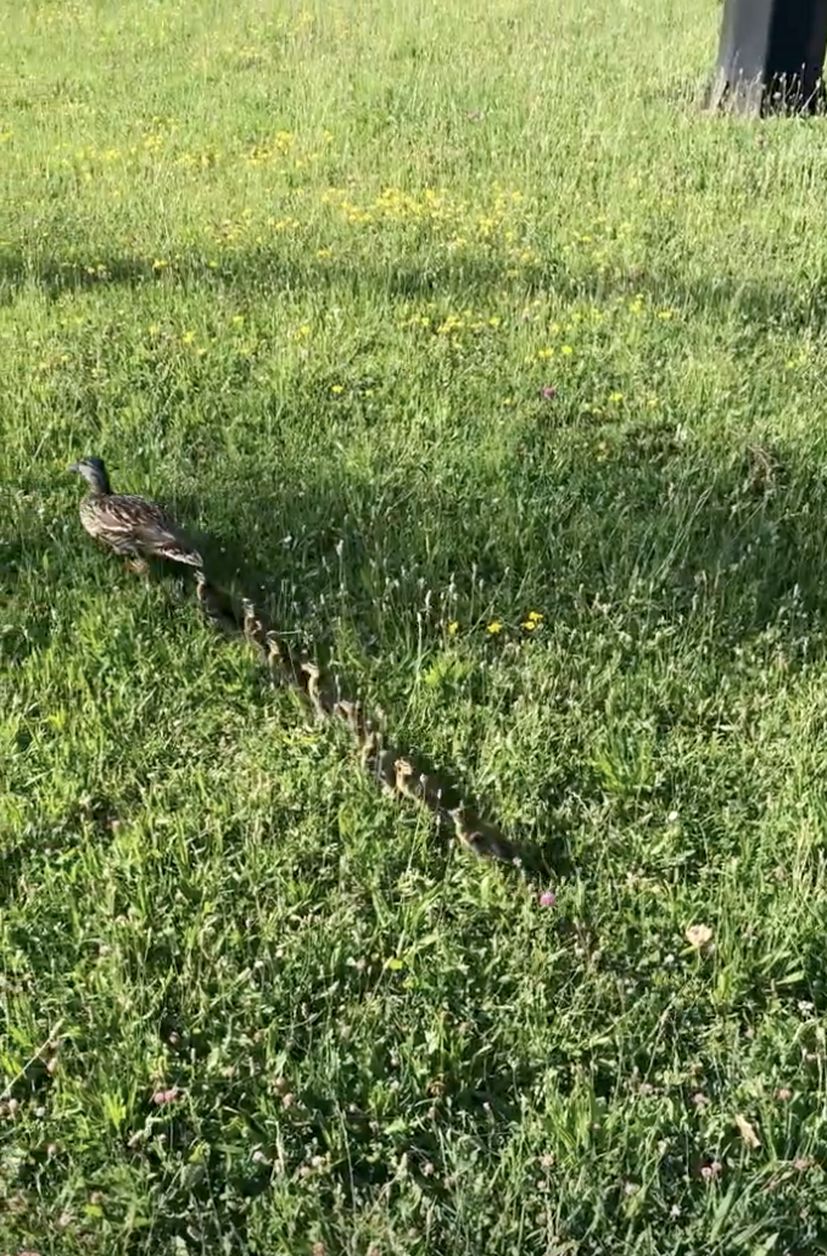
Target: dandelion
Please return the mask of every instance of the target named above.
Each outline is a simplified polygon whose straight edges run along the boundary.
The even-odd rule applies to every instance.
[[[614,391],[609,394],[608,399],[609,403],[614,404],[618,404],[623,401],[624,395],[621,391]]]
[[[487,627],[487,632],[491,635],[498,635],[502,630],[502,622],[496,619],[490,622]]]
[[[450,637],[454,637],[458,633],[459,625],[457,621],[450,621],[447,625],[447,632]]]
[[[240,326],[244,321],[244,316],[241,314],[235,314],[231,319],[231,324],[235,326]]]
[[[340,384],[333,384],[330,390],[333,395],[341,395],[344,391],[344,387]]]
[[[317,249],[316,256],[317,259],[322,260],[329,259],[332,255],[332,249],[328,247]]]
[[[567,356],[571,356],[574,351],[572,346],[568,344],[561,345],[560,351],[562,355]]]
[[[686,929],[685,936],[690,945],[695,949],[699,950],[705,947],[711,942],[713,935],[712,929],[707,924],[696,924],[690,926]]]
[[[521,625],[526,632],[535,632],[540,626],[544,617],[542,613],[535,611],[530,611]]]
[[[537,351],[537,358],[541,360],[547,360],[554,356],[554,349],[550,347],[544,347]]]
[[[183,333],[181,337],[181,342],[185,345],[189,345],[193,343],[195,339],[195,335],[194,331],[188,330]]]

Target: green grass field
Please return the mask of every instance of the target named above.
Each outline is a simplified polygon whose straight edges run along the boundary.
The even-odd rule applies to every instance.
[[[827,147],[823,120],[749,123],[703,115],[697,100],[713,62],[721,10],[714,0],[359,2],[5,0],[0,6],[0,557],[0,1253],[328,1256],[673,1256],[827,1252],[826,956],[827,472]],[[163,499],[199,538],[221,583],[257,597],[271,619],[385,709],[394,738],[436,764],[547,864],[553,908],[509,869],[475,861],[420,816],[371,789],[344,740],[268,687],[252,654],[211,634],[179,577],[139,579],[82,533],[71,460],[102,454],[118,487]],[[712,933],[702,948],[686,940],[694,925]]]

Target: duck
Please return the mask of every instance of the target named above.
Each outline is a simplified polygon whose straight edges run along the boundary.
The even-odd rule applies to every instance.
[[[88,484],[88,495],[81,501],[79,511],[82,525],[91,536],[107,545],[117,553],[137,561],[137,566],[146,570],[146,558],[155,557],[200,569],[204,566],[202,556],[171,517],[157,504],[139,496],[113,493],[105,464],[100,457],[85,457],[69,467],[69,471],[79,474]]]

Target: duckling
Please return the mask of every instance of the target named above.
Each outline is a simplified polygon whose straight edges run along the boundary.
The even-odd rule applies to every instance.
[[[495,827],[477,819],[461,805],[447,812],[453,822],[457,838],[480,858],[491,858],[521,866],[522,862],[516,848],[502,836]]]
[[[160,506],[139,496],[113,493],[103,459],[87,456],[71,466],[68,470],[80,474],[89,485],[89,493],[81,502],[79,510],[82,525],[92,537],[103,542],[116,552],[133,560],[156,557],[198,568],[204,567],[202,557],[175,522]]]
[[[384,791],[395,797],[397,784],[395,766],[396,754],[392,748],[384,748],[381,735],[377,735],[377,752],[374,763],[374,777]]]
[[[203,612],[215,627],[226,635],[231,636],[239,632],[240,626],[232,602],[228,596],[208,582],[203,570],[198,569],[196,573],[196,596]]]
[[[442,808],[442,802],[444,790],[443,784],[435,775],[423,773],[419,775],[419,796],[422,802],[434,811],[440,812]]]
[[[415,778],[415,769],[410,760],[403,756],[396,758],[394,763],[395,783],[398,792],[413,801],[420,801],[420,796],[417,789],[418,782]]]
[[[265,635],[265,644],[267,648],[267,652],[268,662],[271,667],[281,667],[285,660],[284,648],[277,634],[274,630],[268,630]]]
[[[253,602],[247,598],[242,598],[243,616],[243,627],[244,635],[248,642],[265,652],[267,632],[264,625],[258,616]]]
[[[264,639],[267,652],[267,663],[275,684],[286,683],[298,688],[304,688],[304,677],[301,672],[300,666],[296,664],[288,645],[280,639],[275,631],[270,630],[265,633]]]
[[[299,665],[306,678],[306,692],[318,720],[322,721],[328,718],[333,712],[336,706],[336,700],[331,691],[330,686],[322,681],[322,675],[320,667],[314,662],[310,660],[305,660]]]
[[[374,729],[367,725],[361,741],[359,757],[360,766],[363,771],[371,775],[375,774],[376,757],[379,749],[379,743]]]
[[[362,744],[370,730],[363,717],[361,704],[357,701],[340,698],[334,705],[333,712],[344,720],[357,743]]]
[[[396,796],[396,776],[394,764],[396,756],[392,749],[384,747],[382,735],[368,723],[365,723],[364,730],[360,738],[360,752],[359,759],[361,769],[389,795]],[[345,704],[358,707],[358,704]]]

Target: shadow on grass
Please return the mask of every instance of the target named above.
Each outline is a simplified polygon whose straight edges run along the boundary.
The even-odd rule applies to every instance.
[[[707,698],[717,690],[733,651],[754,640],[790,674],[824,656],[827,639],[827,552],[820,524],[827,509],[827,486],[815,467],[798,453],[746,444],[736,449],[693,445],[665,423],[568,432],[565,444],[552,440],[545,422],[526,423],[510,456],[483,482],[473,479],[446,487],[425,478],[387,513],[378,513],[370,484],[343,477],[339,469],[312,484],[301,500],[280,503],[265,493],[245,505],[260,525],[249,541],[217,536],[207,554],[218,579],[252,595],[278,630],[293,630],[326,666],[335,647],[334,622],[345,616],[351,636],[348,657],[341,663],[344,691],[359,693],[359,677],[388,713],[390,735],[404,753],[409,747],[460,789],[463,774],[454,763],[436,761],[427,726],[405,725],[409,694],[398,686],[401,671],[421,685],[423,675],[436,676],[434,692],[446,706],[456,697],[484,707],[487,700],[479,662],[495,661],[502,645],[486,636],[483,619],[509,608],[516,622],[507,648],[529,645],[517,624],[529,606],[542,606],[546,619],[533,648],[560,631],[621,636],[631,670],[654,636],[677,632],[709,661]],[[435,593],[453,584],[457,600],[452,615],[466,627],[478,621],[478,656],[459,680],[439,679],[438,661],[445,653],[445,627],[434,597],[427,611],[422,581]],[[607,788],[588,765],[574,763],[536,787],[545,810],[552,817],[573,789],[588,796]],[[562,821],[555,821],[556,834],[539,854],[539,871],[563,871],[569,862]],[[656,712],[658,736],[689,715],[677,702]],[[610,786],[633,807],[640,799],[635,772]],[[497,513],[467,510],[469,499],[498,501]],[[304,539],[294,552],[281,543],[286,531]],[[480,579],[490,591],[490,604],[480,609]],[[514,705],[524,696],[516,690],[506,701]],[[335,553],[343,541],[342,566]]]
[[[311,258],[298,260],[263,247],[223,255],[215,268],[198,255],[186,255],[160,278],[148,258],[114,255],[97,258],[93,266],[74,260],[40,259],[9,251],[0,256],[0,304],[10,304],[21,290],[32,285],[53,299],[64,293],[111,287],[137,288],[160,283],[186,286],[192,283],[251,292],[325,291],[382,293],[400,299],[428,299],[438,296],[481,294],[500,290],[509,281],[511,262],[503,258],[479,256],[439,260],[429,250],[389,261],[318,262]],[[806,285],[764,280],[746,280],[735,274],[690,278],[676,271],[634,267],[625,272],[572,271],[558,258],[552,255],[520,270],[520,283],[530,292],[552,291],[566,299],[607,299],[639,292],[660,303],[669,303],[693,315],[736,314],[753,337],[770,328],[823,328],[827,322],[827,283],[817,278]]]

